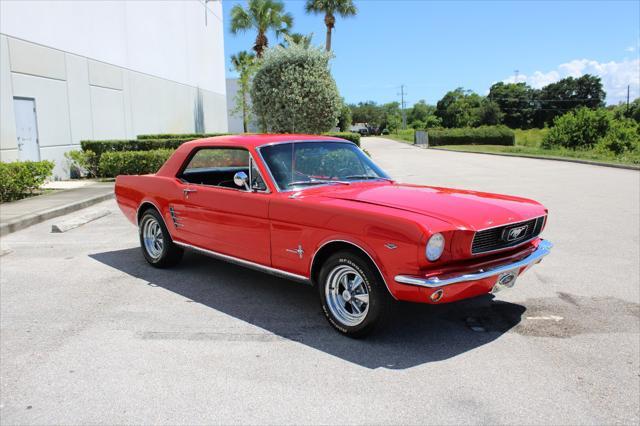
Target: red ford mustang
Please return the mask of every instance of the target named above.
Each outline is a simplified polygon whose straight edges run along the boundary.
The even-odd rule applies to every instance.
[[[180,261],[184,249],[192,249],[224,260],[315,285],[318,290],[323,311],[331,325],[346,335],[361,336],[371,331],[384,315],[393,299],[434,304],[451,302],[512,287],[517,277],[549,254],[552,244],[539,238],[547,220],[547,210],[537,202],[517,197],[443,188],[396,183],[353,143],[332,137],[301,135],[245,135],[209,138],[183,144],[155,175],[118,176],[115,189],[118,204],[129,220],[138,226],[143,255],[155,267],[168,267]]]

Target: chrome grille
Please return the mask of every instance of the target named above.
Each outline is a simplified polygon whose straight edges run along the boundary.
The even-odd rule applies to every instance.
[[[540,234],[545,220],[545,216],[526,221],[492,228],[476,232],[472,245],[472,254],[476,254],[494,251],[519,245],[536,237]],[[508,234],[515,234],[521,227],[525,227],[516,238],[510,238]],[[516,232],[511,233],[512,229]]]

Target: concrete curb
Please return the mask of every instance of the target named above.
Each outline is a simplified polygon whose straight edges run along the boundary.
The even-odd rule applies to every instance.
[[[498,153],[482,152],[462,150],[453,150],[444,148],[430,147],[422,147],[411,143],[398,141],[393,139],[376,136],[375,137],[410,146],[416,148],[437,150],[440,151],[466,153],[488,155],[514,157],[532,159],[556,161],[567,162],[590,165],[622,169],[640,171],[640,166],[600,162],[592,160],[578,159],[573,158],[553,157],[540,156],[512,153]]]
[[[63,215],[85,208],[114,197],[114,192],[109,193],[96,196],[57,207],[19,218],[1,225],[0,226],[0,236],[3,236],[42,222]]]

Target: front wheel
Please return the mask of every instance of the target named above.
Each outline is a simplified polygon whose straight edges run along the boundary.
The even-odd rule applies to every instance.
[[[327,260],[320,271],[318,286],[320,299],[325,316],[331,325],[340,332],[351,337],[362,337],[371,332],[382,320],[389,309],[391,298],[382,279],[369,261],[359,254],[345,251],[334,254]]]
[[[173,266],[181,260],[183,254],[183,250],[173,242],[169,233],[165,226],[160,214],[155,210],[149,209],[143,215],[139,223],[139,231],[140,241],[144,257],[153,267],[164,268]]]

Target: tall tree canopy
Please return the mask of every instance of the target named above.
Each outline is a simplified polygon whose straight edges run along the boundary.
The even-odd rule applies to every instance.
[[[488,98],[497,104],[503,114],[503,123],[512,128],[520,128],[524,129],[532,127],[536,109],[535,99],[537,95],[537,91],[529,86],[525,83],[507,83],[499,82],[491,86]]]
[[[268,45],[267,31],[273,30],[278,36],[289,31],[293,24],[293,18],[291,14],[284,12],[284,2],[277,0],[249,0],[246,9],[237,3],[231,10],[231,32],[235,34],[253,29],[257,31],[257,35],[253,49],[256,53],[257,57],[261,57],[263,51]]]
[[[535,119],[537,125],[541,127],[545,124],[552,124],[554,118],[574,109],[581,107],[586,107],[592,109],[603,107],[606,94],[603,89],[600,77],[586,74],[578,78],[568,77],[546,86],[541,89],[538,96],[538,112]]]
[[[326,50],[331,51],[332,33],[333,29],[335,26],[335,21],[336,15],[343,17],[353,16],[357,14],[357,9],[352,0],[307,0],[305,7],[308,13],[320,14],[324,14],[324,20],[326,28]]]

